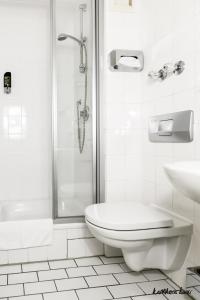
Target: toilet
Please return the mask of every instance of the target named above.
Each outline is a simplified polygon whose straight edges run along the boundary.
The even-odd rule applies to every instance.
[[[148,268],[156,268],[166,270],[178,270],[184,262],[190,245],[193,228],[193,225],[187,220],[171,212],[162,209],[154,205],[145,205],[134,202],[119,202],[115,203],[108,203],[94,204],[87,207],[85,211],[85,219],[89,229],[94,236],[100,241],[106,245],[121,249],[126,263],[133,271],[139,271]]]

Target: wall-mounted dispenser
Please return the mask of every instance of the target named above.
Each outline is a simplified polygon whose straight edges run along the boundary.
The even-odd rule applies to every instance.
[[[12,83],[11,78],[11,72],[6,72],[4,75],[4,93],[9,94],[11,93],[11,81]]]
[[[144,55],[142,51],[136,50],[129,50],[115,49],[117,50],[112,50],[109,55],[110,59],[110,70],[114,72],[139,72],[143,70],[144,66]]]
[[[194,124],[193,120],[194,118],[193,116],[194,114],[192,110],[187,110],[189,111],[184,111],[155,116],[151,117],[149,121],[149,139],[151,142],[158,143],[187,143],[193,141],[193,128]]]

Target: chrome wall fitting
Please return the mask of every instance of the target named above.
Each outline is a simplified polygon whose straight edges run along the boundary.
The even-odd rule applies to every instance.
[[[174,64],[170,63],[165,64],[160,70],[156,71],[152,71],[148,73],[148,77],[154,80],[160,80],[162,81],[170,77],[174,74],[175,75],[179,75],[184,71],[185,67],[185,62],[180,60]]]
[[[191,109],[187,111],[182,111],[170,113],[162,115],[158,115],[150,117],[149,122],[149,140],[154,143],[188,143],[193,141],[194,121],[194,113]]]
[[[176,64],[175,62],[174,68],[175,66],[174,73],[175,75],[179,75],[184,71],[185,67],[185,62],[180,60],[180,62],[179,60]]]
[[[110,70],[114,72],[140,72],[143,70],[144,66],[144,55],[142,51],[137,50],[115,49],[116,50],[112,50],[109,54],[110,64]]]

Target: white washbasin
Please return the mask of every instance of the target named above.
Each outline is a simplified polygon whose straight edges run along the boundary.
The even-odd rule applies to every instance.
[[[195,201],[200,202],[200,161],[198,160],[196,161],[184,161],[176,162],[164,165],[164,169],[170,181],[174,187],[175,188],[185,196]]]

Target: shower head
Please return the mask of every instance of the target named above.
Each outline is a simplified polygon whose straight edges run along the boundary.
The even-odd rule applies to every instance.
[[[69,38],[75,41],[79,44],[81,45],[84,43],[82,41],[75,37],[71,35],[63,33],[62,33],[60,34],[59,34],[57,39],[59,40],[57,41],[63,41],[67,39],[68,38]]]

